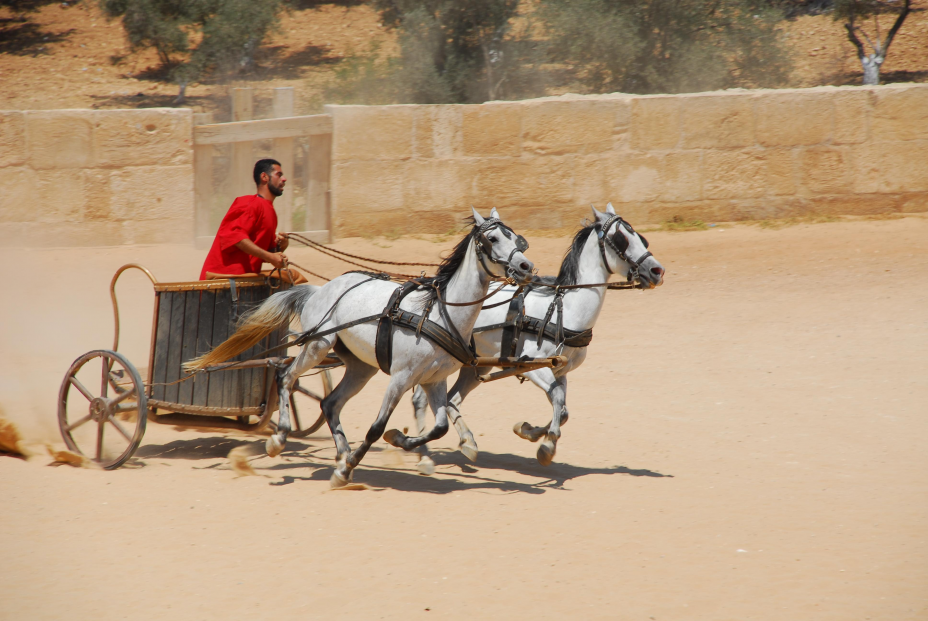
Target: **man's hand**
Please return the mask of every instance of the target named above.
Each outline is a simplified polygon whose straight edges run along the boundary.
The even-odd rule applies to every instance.
[[[276,268],[281,269],[287,265],[288,259],[281,251],[277,253],[268,253],[268,256],[265,260],[270,263]]]
[[[281,252],[287,249],[289,245],[289,239],[287,235],[282,233],[277,233],[276,238],[277,251]]]
[[[281,252],[269,252],[259,247],[249,239],[245,238],[234,245],[247,254],[257,257],[264,262],[271,263],[274,267],[279,269],[284,267],[288,260],[286,256]]]

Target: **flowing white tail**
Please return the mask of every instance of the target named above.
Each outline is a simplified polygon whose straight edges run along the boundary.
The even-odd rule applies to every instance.
[[[211,351],[184,364],[184,369],[189,373],[227,360],[252,347],[280,326],[289,324],[291,320],[299,314],[308,299],[317,291],[318,287],[311,285],[299,285],[286,290],[273,294],[256,309],[242,317],[234,334]]]

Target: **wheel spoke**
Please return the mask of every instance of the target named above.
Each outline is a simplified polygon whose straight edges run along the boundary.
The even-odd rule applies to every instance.
[[[71,424],[66,427],[66,431],[69,432],[84,424],[92,419],[92,417],[89,413],[88,415],[75,422]]]
[[[103,442],[105,426],[103,420],[98,423],[97,437],[96,456],[96,461],[102,461]]]
[[[294,385],[293,389],[317,401],[322,401],[323,397],[309,390],[297,385]]]
[[[110,377],[110,361],[106,357],[102,357],[102,370],[101,393],[101,397],[107,397]]]
[[[113,424],[113,425],[126,440],[126,441],[130,442],[132,441],[132,437],[120,423],[114,418],[110,417],[107,421]]]
[[[130,396],[136,394],[136,388],[133,384],[132,388],[121,393],[110,402],[113,404],[118,404]]]
[[[94,397],[83,385],[74,375],[69,378],[70,383],[77,388],[80,393],[89,401],[93,401]]]

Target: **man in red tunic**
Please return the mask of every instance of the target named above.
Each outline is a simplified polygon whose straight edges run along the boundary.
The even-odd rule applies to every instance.
[[[221,223],[200,275],[201,280],[233,277],[267,275],[274,270],[261,270],[264,261],[279,269],[286,266],[287,258],[282,252],[288,247],[289,241],[286,236],[277,233],[277,215],[273,205],[275,198],[282,195],[286,181],[279,162],[272,159],[262,159],[255,164],[253,175],[257,188],[256,194],[236,198]],[[295,285],[307,281],[302,275],[291,269]],[[282,270],[284,279],[288,281],[287,270]]]

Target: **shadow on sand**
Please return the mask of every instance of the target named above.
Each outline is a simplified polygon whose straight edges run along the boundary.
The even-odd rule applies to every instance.
[[[551,489],[563,489],[566,482],[583,477],[597,475],[625,475],[639,477],[665,478],[673,476],[646,469],[634,469],[623,466],[588,467],[556,462],[548,467],[541,466],[535,458],[506,453],[480,452],[477,464],[472,464],[457,450],[437,449],[429,453],[436,465],[435,476],[423,476],[410,466],[394,467],[376,465],[370,458],[389,451],[395,451],[400,460],[402,454],[394,449],[375,446],[356,472],[355,481],[376,488],[386,488],[398,491],[443,494],[469,490],[489,492],[542,494]],[[327,482],[334,471],[331,445],[321,446],[290,440],[282,456],[288,459],[265,467],[260,463],[252,463],[258,471],[281,479],[270,482],[270,486],[283,486],[302,481]],[[139,448],[135,456],[140,459],[173,459],[194,461],[225,459],[233,448],[253,446],[257,462],[262,458],[264,440],[216,436],[174,441],[159,445],[147,445]],[[204,466],[196,469],[221,469],[229,466],[223,461]],[[535,481],[514,481],[513,478],[531,478]]]

